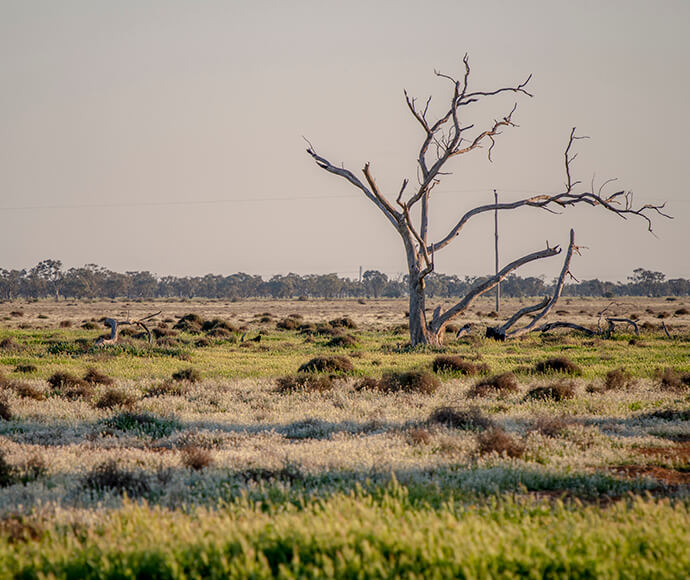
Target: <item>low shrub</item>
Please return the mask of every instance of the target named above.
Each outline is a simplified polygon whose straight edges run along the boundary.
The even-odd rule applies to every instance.
[[[378,388],[385,392],[406,392],[426,394],[430,394],[436,391],[440,386],[440,380],[431,373],[425,370],[413,370],[404,372],[396,372],[392,371],[384,373]]]
[[[135,403],[137,399],[134,395],[121,389],[111,388],[101,395],[101,396],[96,402],[94,406],[99,409],[109,409],[117,407],[132,407]]]
[[[494,423],[491,419],[483,415],[479,409],[474,407],[467,410],[459,409],[447,406],[437,408],[432,412],[427,421],[429,423],[441,424],[451,428],[465,430],[485,430],[493,427]]]
[[[608,372],[604,381],[604,389],[608,391],[611,390],[619,390],[631,387],[634,383],[632,376],[626,369],[621,367]]]
[[[89,367],[83,377],[84,381],[91,384],[110,385],[114,384],[114,380],[101,371],[93,367]]]
[[[351,348],[357,346],[357,341],[355,337],[349,334],[334,336],[327,344],[328,347],[339,348]]]
[[[76,386],[85,382],[71,373],[58,371],[51,375],[47,380],[50,385],[54,389],[62,389],[68,387]]]
[[[568,420],[562,417],[556,417],[543,415],[536,418],[532,423],[531,430],[536,431],[547,437],[554,438],[561,436],[570,424]]]
[[[298,329],[299,323],[295,318],[288,317],[276,323],[276,328],[282,330],[293,330]]]
[[[495,453],[501,455],[513,458],[521,457],[524,453],[525,449],[525,445],[499,427],[494,427],[477,435],[478,450],[479,454],[484,455]]]
[[[7,461],[6,456],[6,452],[0,449],[0,488],[9,486],[14,484],[16,476],[16,469]]]
[[[2,395],[0,395],[0,419],[7,421],[11,421],[14,415],[11,408],[9,403],[6,398]]]
[[[14,371],[14,372],[28,374],[34,373],[38,370],[36,366],[32,364],[20,364],[15,366]]]
[[[80,325],[82,329],[89,330],[94,330],[100,328],[100,327],[96,322],[90,321],[85,321]]]
[[[656,375],[660,382],[661,387],[668,390],[677,391],[682,391],[689,387],[690,387],[690,373],[682,373],[673,368],[669,367],[662,370],[657,370]]]
[[[566,357],[555,357],[539,362],[535,365],[534,370],[537,373],[545,373],[554,372],[575,375],[580,375],[582,371],[578,365]]]
[[[67,372],[57,372],[49,377],[48,382],[54,391],[61,396],[70,400],[74,400],[84,398],[91,398],[95,392],[93,385]]]
[[[334,387],[334,377],[321,374],[306,373],[302,372],[295,375],[290,375],[277,378],[276,382],[279,392],[284,393],[297,391],[318,392],[328,391]]]
[[[437,373],[457,373],[465,375],[475,375],[482,372],[488,372],[488,366],[485,364],[477,364],[466,359],[458,355],[439,355],[433,360],[432,365],[433,371]]]
[[[107,491],[114,491],[118,493],[125,493],[134,498],[139,497],[149,492],[150,488],[149,481],[143,473],[126,469],[119,466],[116,461],[111,459],[97,465],[84,476],[82,480],[82,487],[100,492]]]
[[[184,396],[189,390],[189,384],[185,384],[184,382],[175,382],[170,380],[166,380],[161,383],[150,387],[145,394],[146,397],[164,396]]]
[[[499,393],[518,392],[518,380],[512,372],[507,372],[484,379],[475,384],[475,385],[469,393],[470,396],[485,396],[490,394]]]
[[[412,427],[407,429],[405,433],[406,438],[409,444],[414,445],[428,445],[431,441],[431,435],[428,430],[423,428],[417,427]]]
[[[195,471],[200,471],[207,467],[211,466],[214,462],[213,456],[209,450],[193,445],[187,445],[181,451],[181,458],[184,466]]]
[[[167,419],[153,415],[147,412],[136,413],[129,411],[124,411],[104,420],[103,424],[107,427],[123,431],[149,436],[153,438],[159,438],[169,436],[177,427],[177,423],[171,419]]]
[[[348,317],[343,317],[341,318],[336,318],[329,321],[329,325],[334,328],[339,328],[356,329],[357,327],[356,323],[352,319]]]
[[[196,383],[201,380],[201,376],[198,370],[191,367],[184,369],[182,369],[172,374],[172,378],[174,381],[183,382]]]
[[[173,327],[174,329],[179,330],[185,332],[196,334],[200,333],[202,329],[203,319],[198,315],[194,313],[190,313],[181,317],[178,321]]]
[[[535,399],[560,401],[573,398],[575,394],[575,386],[573,381],[560,381],[546,386],[541,386],[531,389],[526,396],[527,399]]]
[[[17,395],[23,398],[27,398],[40,401],[45,399],[45,395],[41,389],[29,383],[21,381],[12,381],[10,385]]]
[[[687,315],[690,314],[690,310],[688,310],[688,308],[683,307],[678,309],[674,312],[674,315],[679,316]]]
[[[6,337],[0,341],[0,351],[11,352],[17,352],[22,350],[22,346],[18,343],[11,337]]]
[[[229,334],[237,332],[237,327],[231,323],[219,318],[215,318],[203,322],[201,327],[202,331],[209,333],[209,332],[214,331],[221,329],[225,331]]]
[[[62,328],[67,328],[71,327],[73,323],[72,322],[71,320],[63,320],[59,322],[59,327]]]
[[[348,357],[340,355],[336,355],[332,356],[321,356],[315,357],[300,366],[298,370],[299,373],[306,372],[351,372],[354,368],[352,362]]]
[[[375,378],[366,376],[360,379],[356,382],[354,388],[359,391],[362,390],[379,390],[379,386],[380,380]]]

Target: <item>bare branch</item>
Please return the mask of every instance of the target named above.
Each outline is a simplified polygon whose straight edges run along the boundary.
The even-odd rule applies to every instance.
[[[562,251],[559,246],[552,248],[547,248],[522,257],[510,263],[495,275],[490,277],[486,280],[469,291],[462,300],[439,317],[438,322],[439,328],[454,317],[463,312],[480,296],[493,288],[513,271],[524,265],[533,261],[553,256],[558,254]]]
[[[329,161],[317,154],[311,145],[307,150],[318,166],[329,172],[344,178],[362,191],[384,214],[394,226],[397,230],[402,218],[400,213],[393,209],[387,201],[378,191],[372,191],[363,184],[353,173],[346,169],[335,166]],[[365,176],[367,176],[368,170],[368,163],[365,167]]]

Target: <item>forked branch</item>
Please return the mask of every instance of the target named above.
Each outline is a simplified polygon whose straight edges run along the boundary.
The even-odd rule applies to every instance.
[[[147,334],[147,340],[150,345],[152,340],[151,333],[146,323],[146,321],[162,313],[159,310],[158,312],[148,315],[140,319],[133,320],[128,318],[128,319],[119,321],[112,318],[106,318],[103,322],[111,328],[111,334],[109,338],[101,337],[95,342],[96,346],[103,346],[117,343],[119,336],[119,330],[121,326],[128,325],[139,325]]]

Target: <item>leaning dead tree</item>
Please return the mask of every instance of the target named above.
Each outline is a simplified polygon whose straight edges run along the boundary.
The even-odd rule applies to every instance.
[[[148,343],[150,344],[152,339],[150,330],[144,322],[162,313],[159,310],[158,312],[148,315],[140,319],[133,320],[133,319],[118,320],[111,318],[106,318],[103,322],[111,328],[111,333],[110,337],[100,337],[96,342],[97,347],[117,343],[119,338],[119,331],[121,326],[130,325],[136,325],[142,328],[147,334]]]
[[[443,312],[437,307],[429,321],[425,309],[425,278],[435,269],[435,256],[457,238],[471,219],[486,212],[514,210],[525,207],[539,209],[555,213],[559,210],[581,204],[600,207],[622,218],[634,215],[646,221],[651,232],[652,224],[649,214],[662,214],[663,205],[644,205],[637,208],[633,206],[631,192],[621,190],[610,194],[603,192],[613,180],[607,180],[599,188],[583,189],[580,181],[573,179],[570,166],[577,155],[571,151],[576,141],[583,138],[572,129],[565,150],[565,185],[561,191],[530,196],[516,201],[483,205],[468,209],[445,235],[435,241],[429,237],[429,217],[431,194],[442,177],[449,174],[449,165],[454,159],[485,147],[490,161],[497,138],[504,129],[516,126],[513,119],[518,104],[513,105],[506,115],[480,129],[465,120],[472,104],[504,94],[513,94],[519,97],[532,96],[527,90],[531,77],[516,85],[489,90],[474,90],[470,88],[470,66],[467,55],[463,58],[464,72],[460,79],[436,71],[436,76],[450,82],[452,94],[442,113],[434,118],[430,112],[431,97],[421,106],[404,91],[407,107],[424,134],[417,155],[417,184],[408,190],[409,181],[404,178],[393,203],[376,183],[369,162],[365,163],[362,172],[363,178],[320,155],[310,143],[307,151],[319,167],[346,180],[361,191],[384,215],[401,237],[407,259],[409,292],[409,328],[411,345],[442,343],[446,325],[454,318],[463,314],[478,297],[487,292],[520,266],[560,254],[560,246],[545,248],[516,259],[493,276],[473,288],[456,304]],[[553,300],[543,304],[543,318],[555,304]],[[506,336],[516,336],[510,333],[510,324],[505,330]]]

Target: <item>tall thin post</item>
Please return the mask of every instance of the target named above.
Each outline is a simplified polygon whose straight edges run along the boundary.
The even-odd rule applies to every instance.
[[[499,246],[498,242],[499,238],[498,229],[498,208],[496,207],[495,210],[495,265],[495,272],[498,276],[499,268]],[[496,286],[496,307],[495,309],[497,313],[500,312],[500,281]],[[496,189],[492,190],[494,191],[495,204],[498,205],[498,195]]]

